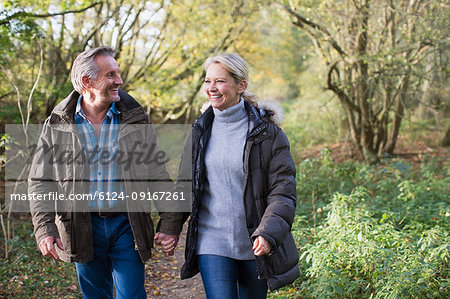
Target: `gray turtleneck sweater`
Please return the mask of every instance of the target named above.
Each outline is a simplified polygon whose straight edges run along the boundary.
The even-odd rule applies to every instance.
[[[242,98],[239,103],[222,111],[214,109],[214,120],[212,124],[211,136],[207,146],[205,159],[206,171],[206,179],[199,214],[197,254],[212,254],[242,260],[254,260],[254,256],[250,239],[247,229],[243,198],[244,187],[243,160],[244,149],[248,127],[248,119]]]

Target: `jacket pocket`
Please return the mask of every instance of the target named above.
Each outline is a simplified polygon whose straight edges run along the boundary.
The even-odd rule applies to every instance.
[[[69,256],[73,255],[75,250],[74,245],[75,245],[71,237],[72,231],[72,220],[70,217],[66,217],[62,216],[64,217],[57,218],[55,222],[57,226],[61,241],[63,245],[65,254]]]

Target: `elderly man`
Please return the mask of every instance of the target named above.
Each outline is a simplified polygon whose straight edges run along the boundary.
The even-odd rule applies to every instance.
[[[171,182],[163,162],[131,167],[129,163],[122,163],[124,159],[131,159],[130,146],[135,153],[137,145],[156,142],[150,119],[140,104],[128,94],[119,89],[122,81],[118,64],[114,57],[114,49],[105,46],[83,51],[74,61],[70,78],[75,90],[55,108],[45,122],[37,147],[44,150],[34,155],[29,178],[29,194],[49,194],[56,191],[64,193],[68,198],[72,194],[89,194],[89,201],[68,201],[63,204],[34,201],[30,203],[36,239],[40,250],[44,256],[75,263],[79,282],[84,298],[113,298],[113,284],[118,298],[146,298],[144,283],[144,262],[150,258],[154,238],[163,246],[166,255],[172,255],[178,240],[180,220],[177,213],[161,212],[156,237],[153,231],[153,224],[149,213],[129,204],[124,198],[131,198],[131,193],[148,189],[149,181]],[[46,156],[55,154],[58,149],[72,154],[72,159],[50,163]],[[119,158],[103,159],[107,156]]]

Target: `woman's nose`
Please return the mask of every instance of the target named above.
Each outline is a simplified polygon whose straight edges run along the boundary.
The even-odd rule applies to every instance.
[[[214,83],[212,83],[210,84],[208,89],[211,91],[213,91],[217,90],[216,84]]]

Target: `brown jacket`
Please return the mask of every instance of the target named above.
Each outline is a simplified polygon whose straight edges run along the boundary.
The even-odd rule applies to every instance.
[[[290,231],[295,215],[296,199],[295,166],[289,151],[289,143],[287,137],[280,128],[271,121],[272,111],[256,108],[245,101],[245,106],[249,121],[249,128],[244,153],[244,204],[248,234],[253,241],[257,236],[262,236],[272,244],[272,251],[270,255],[256,256],[259,277],[267,279],[268,287],[273,290],[293,282],[299,276],[298,263],[298,252],[292,235]],[[211,132],[211,127],[214,116],[211,106],[194,124],[193,128],[186,144],[185,153],[180,168],[180,175],[175,188],[185,188],[183,182],[188,176],[187,172],[192,171],[192,212],[184,217],[190,216],[185,255],[186,260],[181,271],[181,279],[190,278],[198,273],[196,249],[199,211],[205,177],[205,168],[204,159],[207,145]],[[192,151],[192,159],[188,155]]]
[[[67,98],[57,105],[45,122],[36,148],[47,148],[47,151],[37,151],[33,158],[29,179],[28,193],[47,194],[51,192],[58,192],[67,196],[71,194],[81,194],[85,192],[83,184],[84,163],[51,163],[45,162],[53,149],[52,145],[59,145],[58,152],[77,153],[83,153],[81,143],[74,122],[75,109],[79,94],[74,90]],[[61,259],[68,262],[87,262],[93,259],[93,248],[91,218],[85,201],[66,201],[60,202],[31,201],[30,205],[36,240],[38,244],[46,237],[52,236],[61,238],[64,247],[64,251],[57,250]],[[141,105],[128,94],[120,90],[119,94],[121,99],[116,105],[121,114],[121,127],[119,131],[118,143],[121,151],[130,156],[130,146],[134,141],[151,140],[156,143],[156,138],[152,128],[150,118]],[[148,207],[133,205],[132,208],[127,200],[128,217],[132,229],[136,247],[143,263],[150,258],[153,245],[154,228]],[[151,167],[143,165],[134,166],[135,162],[132,167],[125,169],[125,164],[121,164],[126,190],[135,192],[148,191],[149,187],[148,178],[154,181],[166,182],[166,187],[172,185],[164,164],[153,163]],[[158,225],[158,230],[165,233],[178,235],[180,231],[180,214],[172,213],[160,213],[160,221]]]

